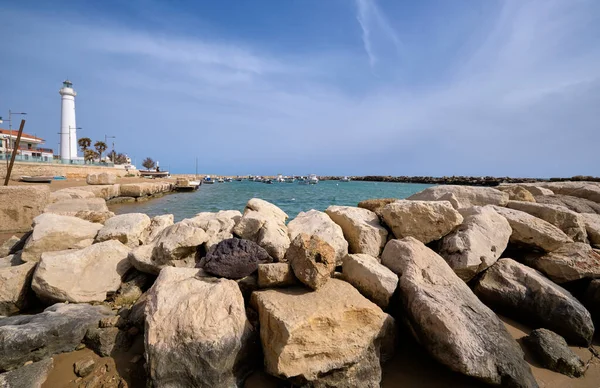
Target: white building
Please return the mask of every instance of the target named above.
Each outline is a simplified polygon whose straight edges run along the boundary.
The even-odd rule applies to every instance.
[[[60,151],[61,159],[68,160],[78,159],[77,136],[76,132],[75,97],[77,94],[72,87],[72,83],[68,80],[63,81],[63,88],[60,89],[59,94],[62,96],[61,101],[61,117],[60,140]]]
[[[23,133],[21,137],[17,154],[18,158],[17,160],[28,161],[51,162],[53,161],[53,149],[39,147],[45,143],[45,140],[29,134]],[[18,130],[12,129],[13,130],[0,129],[0,151],[3,159],[9,158],[14,148],[18,134]]]

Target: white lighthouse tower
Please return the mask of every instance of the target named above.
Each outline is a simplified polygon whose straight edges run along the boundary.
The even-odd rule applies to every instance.
[[[61,96],[61,110],[60,151],[61,159],[66,160],[77,159],[77,141],[75,111],[75,97],[77,93],[72,89],[72,84],[69,80],[65,80],[62,87],[59,92]]]

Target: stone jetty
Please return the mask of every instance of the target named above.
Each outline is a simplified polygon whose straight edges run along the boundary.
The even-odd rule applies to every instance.
[[[0,262],[0,382],[13,381],[44,381],[57,354],[87,347],[103,357],[126,351],[136,340],[143,343],[143,358],[138,362],[148,387],[241,387],[254,371],[264,371],[283,386],[320,387],[380,387],[383,366],[404,344],[401,339],[411,335],[425,352],[446,368],[488,385],[526,388],[538,386],[522,347],[526,347],[539,364],[570,376],[585,376],[584,362],[566,345],[589,347],[600,318],[600,182],[554,182],[505,184],[499,187],[433,186],[407,199],[372,199],[355,206],[331,206],[324,211],[307,210],[288,223],[288,215],[275,205],[257,198],[249,200],[244,211],[203,212],[174,224],[173,215],[112,214],[105,203],[119,197],[141,198],[166,192],[171,188],[161,183],[110,185],[107,176],[88,179],[98,185],[43,193],[35,187],[1,193],[19,196],[21,205],[8,216],[18,230],[27,221],[31,231],[24,240],[11,239],[0,248],[5,255]],[[105,381],[91,359],[74,366],[83,384],[94,377],[95,386],[125,386],[125,382]],[[511,336],[499,314],[538,330],[519,343]]]

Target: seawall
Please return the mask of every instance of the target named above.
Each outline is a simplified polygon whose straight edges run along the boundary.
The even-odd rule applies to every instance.
[[[85,165],[71,165],[55,164],[39,163],[15,162],[11,174],[11,180],[19,180],[20,176],[36,176],[40,175],[51,176],[65,176],[68,178],[86,178],[88,174],[106,172],[115,174],[120,177],[126,176],[127,172],[124,168],[120,168]],[[0,162],[0,175],[3,180],[6,176],[7,166],[5,161]]]

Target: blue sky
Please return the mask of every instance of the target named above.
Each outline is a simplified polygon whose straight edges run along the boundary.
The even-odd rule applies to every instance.
[[[100,140],[106,135],[116,135],[116,150],[128,153],[138,164],[149,155],[174,172],[193,172],[197,156],[201,173],[225,174],[450,175],[540,176],[600,175],[600,2],[595,0],[437,0],[415,1],[383,0],[193,1],[58,1],[0,1],[0,115],[6,116],[9,109],[28,112],[26,131],[47,139],[48,146],[58,149],[61,82],[68,76],[76,90],[77,125],[84,128],[79,134]]]

